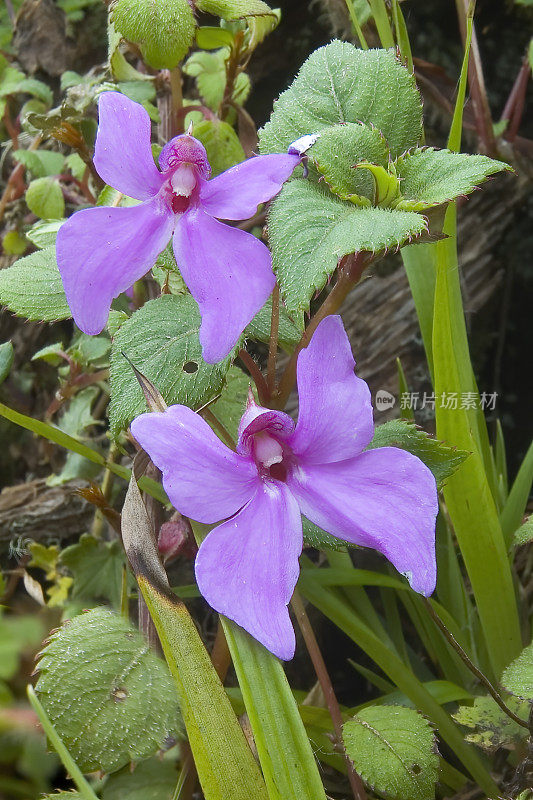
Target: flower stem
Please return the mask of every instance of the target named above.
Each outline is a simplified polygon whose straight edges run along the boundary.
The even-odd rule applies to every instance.
[[[267,384],[270,395],[272,394],[275,386],[275,376],[279,329],[279,321],[280,293],[279,286],[276,282],[272,295],[272,305],[271,322],[267,368]]]
[[[309,654],[329,710],[337,740],[342,749],[348,772],[348,777],[355,800],[366,800],[367,795],[361,778],[355,770],[353,763],[347,754],[344,746],[342,730],[343,722],[342,714],[321,652],[312,627],[297,589],[295,589],[291,602],[292,607],[302,634]]]
[[[356,13],[354,5],[353,0],[345,0],[348,12],[355,32],[359,40],[362,50],[368,50],[368,44],[364,35]]]
[[[322,320],[326,317],[337,312],[350,291],[359,281],[363,271],[369,262],[369,254],[360,252],[346,256],[342,259],[338,269],[337,282],[322,304],[311,319],[300,340],[292,354],[274,397],[272,405],[277,408],[284,408],[295,383],[297,361],[300,351],[308,345],[314,332]]]
[[[260,402],[266,405],[270,398],[270,394],[267,383],[264,378],[257,364],[248,352],[243,347],[239,352],[239,357],[248,370],[256,385]]]
[[[521,726],[529,729],[529,724],[515,714],[506,704],[501,696],[489,680],[479,668],[474,664],[433,607],[428,598],[423,597],[422,599],[430,616],[441,631],[450,644],[458,654],[467,667],[478,679],[483,684],[500,708],[515,722]]]

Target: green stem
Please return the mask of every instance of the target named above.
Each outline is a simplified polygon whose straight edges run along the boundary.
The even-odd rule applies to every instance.
[[[79,792],[85,800],[98,800],[97,796],[77,765],[53,726],[37,696],[32,686],[28,684],[27,689],[27,694],[30,704],[36,713],[47,737],[76,786]]]
[[[395,46],[394,38],[392,32],[386,6],[384,0],[369,0],[370,5],[380,40],[383,48],[391,48]]]
[[[362,28],[359,22],[355,8],[352,0],[345,0],[347,8],[353,27],[358,38],[362,49],[364,50],[368,50],[368,44],[362,30]]]

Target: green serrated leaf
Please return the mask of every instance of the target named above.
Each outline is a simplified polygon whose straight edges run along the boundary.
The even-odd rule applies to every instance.
[[[183,70],[186,74],[196,78],[198,90],[204,103],[216,113],[224,97],[227,77],[226,70],[226,61],[230,52],[228,48],[222,48],[214,52],[196,52],[185,63]],[[235,81],[232,100],[239,105],[243,105],[249,95],[251,86],[247,73],[241,72]]]
[[[423,148],[396,159],[395,166],[400,183],[401,197],[395,207],[418,211],[450,201],[459,196],[469,194],[490,175],[503,170],[513,170],[509,165],[482,155],[473,155],[452,152],[445,149]]]
[[[71,313],[66,300],[60,275],[57,266],[54,247],[48,247],[16,261],[10,268],[0,270],[0,302],[17,315],[34,321],[52,321],[70,318]]]
[[[389,446],[405,449],[422,460],[432,472],[439,488],[456,471],[469,455],[466,451],[459,450],[436,439],[419,429],[410,421],[403,419],[398,419],[376,426],[373,439],[367,449]]]
[[[177,782],[178,776],[175,765],[169,761],[153,758],[142,762],[132,772],[129,767],[125,767],[121,771],[110,776],[103,787],[102,800],[143,800],[171,800]]]
[[[533,539],[533,514],[514,532],[513,537],[513,544],[516,546],[521,546],[530,543]]]
[[[199,10],[221,17],[226,20],[240,19],[246,16],[272,14],[273,12],[269,6],[261,0],[196,0],[196,5]]]
[[[507,691],[516,696],[533,704],[533,642],[522,651],[522,652],[505,670],[501,679],[501,683]]]
[[[122,578],[122,572],[125,562],[124,552],[121,543],[117,540],[110,542],[104,542],[96,539],[88,534],[83,534],[78,543],[68,547],[61,552],[60,561],[72,574],[73,582],[71,595],[72,599],[78,599],[91,602],[108,600],[115,609],[120,609]]]
[[[385,140],[379,130],[360,123],[348,123],[333,126],[324,130],[308,152],[309,157],[335,194],[358,205],[370,205],[374,199],[374,180],[366,171],[354,169],[361,160],[387,168],[389,160],[389,149]]]
[[[59,219],[64,216],[65,206],[62,190],[57,180],[50,177],[42,177],[31,181],[27,189],[25,196],[26,203],[29,209],[37,216],[43,219]]]
[[[217,119],[213,120],[205,119],[193,125],[192,135],[204,145],[212,170],[212,178],[233,166],[245,160],[246,156],[235,130],[226,122]]]
[[[41,220],[34,224],[31,229],[26,232],[26,238],[36,247],[41,250],[55,245],[59,229],[65,220]]]
[[[361,50],[346,42],[335,41],[318,49],[307,59],[290,88],[284,92],[276,103],[270,120],[260,132],[260,148],[262,153],[284,152],[293,141],[306,134],[317,133],[332,125],[361,122],[379,129],[387,141],[393,158],[416,145],[422,133],[422,110],[420,98],[413,76],[397,59],[392,50]]]
[[[523,742],[528,732],[512,719],[499,707],[490,695],[476,697],[472,705],[461,705],[457,711],[452,715],[457,722],[474,731],[466,734],[465,739],[490,752],[500,747],[511,747],[516,744]],[[523,719],[527,721],[528,709],[528,704],[510,697],[506,702],[510,709]]]
[[[0,385],[8,377],[13,363],[14,355],[14,350],[11,341],[8,341],[0,344]]]
[[[65,164],[65,156],[57,152],[46,150],[18,150],[14,152],[13,156],[18,162],[23,164],[34,176],[38,178],[60,174]]]
[[[17,92],[22,93],[30,94],[42,101],[49,107],[52,105],[53,99],[53,93],[49,86],[43,82],[33,78],[25,78],[18,83]]]
[[[161,747],[167,738],[179,735],[180,727],[177,696],[166,666],[151,650],[141,635],[123,617],[104,609],[98,608],[76,616],[54,634],[42,652],[38,665],[40,674],[36,689],[39,698],[58,734],[82,771],[87,772],[98,770],[113,772],[129,763],[152,755]]]
[[[197,304],[189,294],[176,295],[164,295],[147,303],[124,322],[114,337],[111,358],[111,384],[112,394],[109,413],[112,436],[117,436],[122,429],[126,428],[134,417],[147,410],[144,396],[133,371],[121,352],[124,352],[138,370],[146,376],[158,389],[168,404],[181,403],[196,409],[220,391],[231,360],[229,356],[219,364],[206,364],[202,358],[198,333],[201,320]]]
[[[400,706],[371,706],[364,709],[343,725],[343,736],[346,750],[362,778],[374,791],[396,800],[433,800],[439,769],[439,759],[436,749],[434,733],[428,721],[421,715],[412,709]]]
[[[303,332],[290,317],[284,305],[280,303],[279,315],[278,338],[279,345],[287,352],[291,353],[300,340]],[[245,330],[245,336],[252,339],[268,343],[270,338],[271,321],[272,311],[272,300],[270,297],[267,302],[253,319]]]
[[[163,3],[158,0],[116,0],[112,8],[112,20],[114,27],[125,39],[138,45],[145,61],[154,69],[175,68],[193,44],[196,25],[191,6],[187,0],[167,0]]]
[[[371,207],[359,208],[336,197],[320,186],[304,179],[295,179],[286,184],[271,206],[268,221],[269,240],[272,248],[273,264],[289,314],[296,315],[306,310],[314,293],[321,290],[343,256],[360,251],[377,252],[399,246],[426,231],[426,221],[422,216],[411,212],[401,212]]]

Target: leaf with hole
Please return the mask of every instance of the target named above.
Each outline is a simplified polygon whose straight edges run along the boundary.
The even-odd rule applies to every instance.
[[[290,87],[283,93],[275,104],[271,119],[260,132],[260,148],[262,153],[284,152],[293,141],[306,134],[317,133],[333,125],[361,122],[379,129],[387,142],[393,159],[417,144],[422,132],[422,105],[413,75],[399,61],[392,50],[375,49],[363,51],[346,42],[336,40],[314,52],[306,61]]]
[[[16,315],[35,321],[53,321],[70,318],[71,313],[67,303],[55,255],[55,247],[47,247],[20,259],[7,269],[0,270],[0,302]]]
[[[110,368],[111,385],[110,420],[111,434],[115,436],[130,424],[132,419],[147,410],[145,399],[134,373],[123,352],[136,368],[154,384],[168,404],[180,403],[196,409],[219,392],[223,385],[225,376],[231,361],[231,356],[218,364],[206,364],[202,358],[198,333],[201,320],[197,304],[189,294],[164,295],[147,303],[122,324],[113,339]]]
[[[347,753],[354,763],[355,768],[367,785],[380,794],[398,800],[432,800],[435,795],[435,784],[438,777],[439,765],[434,733],[428,721],[420,714],[412,709],[400,706],[368,706],[343,725],[343,737]]]
[[[343,256],[360,251],[378,252],[399,247],[426,231],[427,221],[419,214],[372,207],[360,208],[335,196],[319,185],[302,178],[291,180],[271,204],[268,219],[268,229],[274,267],[288,313],[297,316],[308,309],[310,300],[316,292],[321,290]]]
[[[122,617],[110,611],[98,608],[76,616],[53,634],[42,652],[38,663],[39,677],[36,687],[37,694],[58,734],[82,771],[87,772],[98,770],[113,772],[129,763],[154,755],[165,742],[180,735],[181,726],[176,692],[166,664],[153,653],[141,635]]]

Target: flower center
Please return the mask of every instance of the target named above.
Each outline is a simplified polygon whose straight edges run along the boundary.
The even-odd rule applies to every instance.
[[[197,185],[197,178],[195,169],[193,164],[188,163],[182,163],[175,169],[170,178],[170,187],[172,194],[172,208],[175,213],[183,213],[189,207],[192,195]]]
[[[266,432],[262,431],[254,435],[253,440],[253,453],[260,472],[265,476],[281,481],[285,481],[287,476],[287,466],[284,451],[280,442]]]

